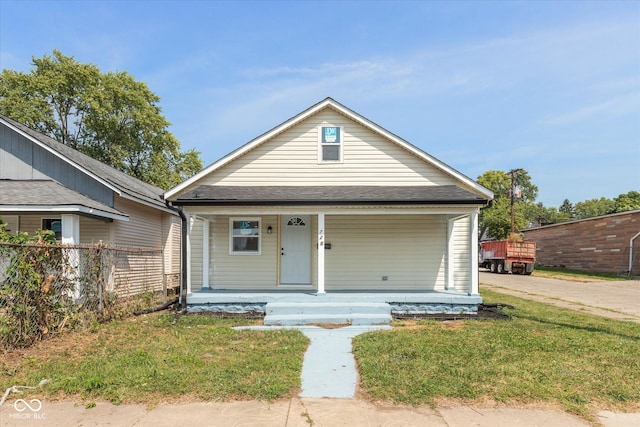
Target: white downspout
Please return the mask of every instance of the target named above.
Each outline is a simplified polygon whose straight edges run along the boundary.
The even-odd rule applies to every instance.
[[[629,247],[629,256],[628,273],[628,277],[631,276],[631,272],[633,261],[633,243],[636,238],[640,236],[640,232],[637,233],[637,234],[633,236],[630,240]]]

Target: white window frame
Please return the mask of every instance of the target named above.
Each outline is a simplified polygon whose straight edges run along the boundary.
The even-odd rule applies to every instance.
[[[337,164],[343,163],[344,145],[344,132],[342,126],[324,125],[320,125],[318,128],[318,164]],[[323,153],[323,148],[325,145],[332,146],[339,145],[339,160],[324,160]],[[337,134],[339,139],[339,143],[325,143],[323,139],[323,128],[329,128],[334,127],[338,129]]]
[[[262,221],[261,217],[229,217],[229,255],[252,256],[261,255],[262,237]],[[258,251],[234,251],[234,245],[233,224],[238,221],[258,222],[258,235],[251,235],[258,238]]]

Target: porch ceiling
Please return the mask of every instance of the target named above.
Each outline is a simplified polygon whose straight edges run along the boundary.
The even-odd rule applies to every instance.
[[[180,205],[216,205],[220,206],[243,205],[336,205],[391,204],[443,205],[485,205],[488,200],[476,194],[453,185],[443,186],[224,186],[202,185],[178,198],[173,204]]]

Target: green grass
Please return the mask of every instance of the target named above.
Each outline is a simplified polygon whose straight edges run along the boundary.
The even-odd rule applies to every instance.
[[[416,328],[399,328],[360,335],[354,339],[354,351],[360,367],[361,385],[372,398],[417,405],[435,403],[440,399],[458,399],[465,402],[481,402],[488,399],[506,403],[526,404],[543,402],[562,405],[565,409],[588,418],[592,408],[637,409],[640,399],[640,324],[617,321],[570,311],[544,304],[492,292],[483,291],[485,302],[498,302],[513,305],[516,309],[507,311],[513,316],[511,320],[464,321],[456,324],[424,321]]]
[[[123,402],[153,402],[191,398],[202,400],[251,399],[272,400],[293,395],[299,388],[303,355],[309,342],[299,331],[235,331],[230,326],[252,322],[245,319],[223,319],[204,315],[180,317],[176,324],[172,324],[173,316],[160,315],[133,318],[101,325],[95,332],[77,333],[40,343],[36,348],[24,351],[21,357],[9,353],[0,363],[0,389],[4,390],[13,385],[34,385],[46,378],[52,379],[39,393],[48,398],[79,396],[86,399],[104,399],[117,404]]]
[[[556,278],[569,278],[573,280],[587,279],[588,280],[609,280],[613,281],[620,280],[626,280],[626,277],[619,276],[615,273],[607,272],[590,272],[558,268],[540,267],[536,267],[533,273],[534,276]]]

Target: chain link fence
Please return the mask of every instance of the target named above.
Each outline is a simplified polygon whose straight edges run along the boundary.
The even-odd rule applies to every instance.
[[[178,275],[166,275],[162,250],[152,250],[110,247],[105,244],[73,246],[65,246],[57,244],[24,244],[0,243],[0,348],[6,349],[30,346],[38,341],[54,335],[65,329],[90,326],[95,323],[129,315],[135,311],[156,306],[167,302],[168,294],[174,293],[179,281]]]

